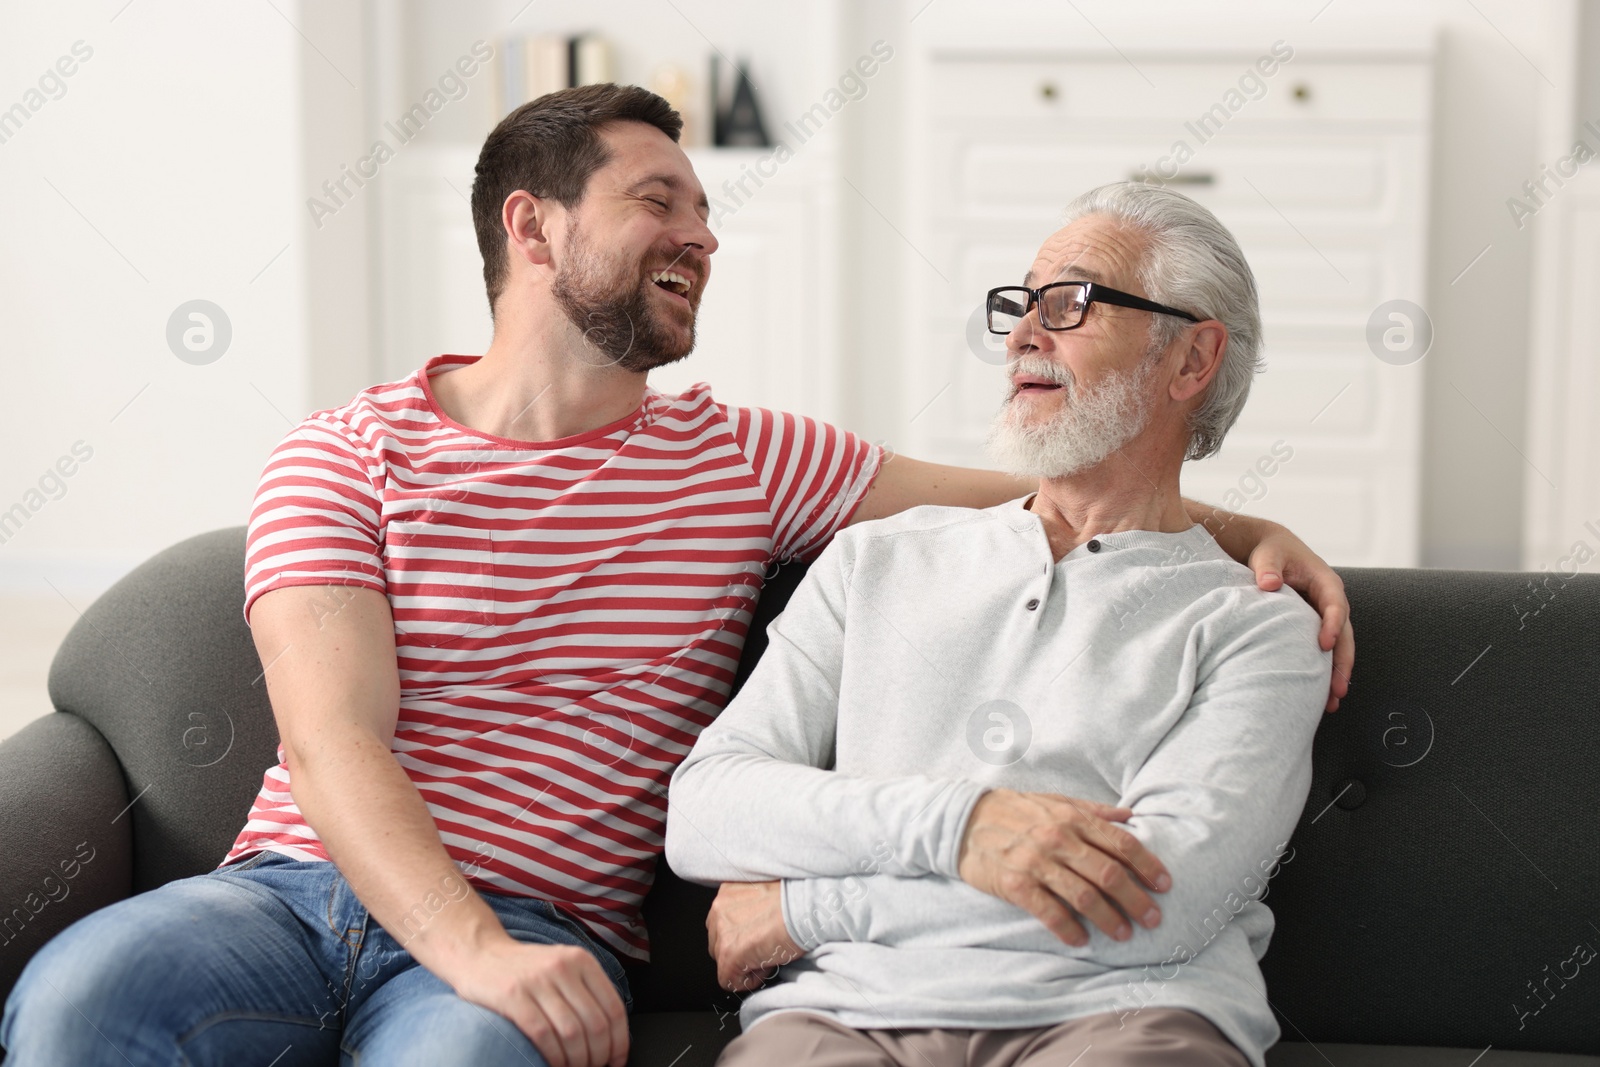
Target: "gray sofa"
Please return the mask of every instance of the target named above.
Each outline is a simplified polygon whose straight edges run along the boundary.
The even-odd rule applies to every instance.
[[[1546,578],[1536,587],[1521,573],[1344,570],[1361,646],[1352,695],[1318,732],[1312,795],[1268,898],[1279,924],[1263,966],[1285,1039],[1267,1058],[1274,1067],[1600,1065],[1600,958],[1583,964],[1579,944],[1600,950],[1600,650],[1600,577]],[[258,659],[241,617],[243,528],[192,537],[150,559],[95,602],[67,637],[50,667],[49,690],[55,709],[0,746],[0,999],[36,948],[76,918],[129,895],[214,867],[231,844],[275,751],[276,736]],[[717,988],[702,929],[711,891],[679,881],[663,865],[646,907],[656,962],[635,970],[634,1065],[706,1065],[737,1031],[736,999]],[[765,646],[765,630],[803,571],[791,565],[768,584],[741,668],[741,679]]]

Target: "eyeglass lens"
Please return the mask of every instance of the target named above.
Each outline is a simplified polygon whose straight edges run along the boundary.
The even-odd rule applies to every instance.
[[[1045,328],[1058,329],[1073,327],[1081,321],[1084,308],[1084,287],[1076,285],[1061,285],[1043,291],[1040,311],[1042,324]],[[1000,289],[989,298],[988,314],[989,328],[994,333],[1009,333],[1021,323],[1030,305],[1030,296],[1026,288]]]

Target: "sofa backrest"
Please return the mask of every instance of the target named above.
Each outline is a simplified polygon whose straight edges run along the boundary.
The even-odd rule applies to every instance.
[[[1595,1050],[1600,1005],[1600,854],[1600,725],[1595,712],[1600,683],[1600,576],[1401,570],[1345,569],[1359,646],[1351,696],[1318,730],[1311,795],[1267,900],[1279,924],[1263,966],[1285,1039],[1579,1052]],[[62,644],[50,671],[50,693],[58,709],[76,712],[104,733],[122,763],[132,804],[136,891],[214,867],[235,838],[267,767],[276,761],[276,735],[258,659],[242,617],[243,527],[193,537],[148,560],[94,603]],[[656,962],[632,972],[638,1010],[733,1010],[738,1002],[717,988],[702,925],[713,892],[678,880],[662,865],[646,907]],[[767,628],[805,572],[791,564],[767,582],[739,669],[740,683],[765,647]]]
[[[1600,1043],[1600,708],[1600,576],[1425,570],[1343,569],[1358,646],[1350,696],[1318,729],[1311,794],[1291,843],[1294,853],[1267,892],[1278,926],[1262,966],[1285,1039],[1595,1053]]]

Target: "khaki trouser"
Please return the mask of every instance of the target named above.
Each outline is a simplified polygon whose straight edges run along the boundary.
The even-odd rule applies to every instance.
[[[771,1067],[778,1064],[811,1067],[1152,1067],[1249,1067],[1249,1060],[1208,1021],[1196,1013],[1175,1009],[1146,1009],[1123,1020],[1116,1012],[1086,1016],[1046,1027],[1006,1030],[925,1029],[852,1029],[819,1014],[789,1010],[761,1021],[727,1047],[716,1067]]]

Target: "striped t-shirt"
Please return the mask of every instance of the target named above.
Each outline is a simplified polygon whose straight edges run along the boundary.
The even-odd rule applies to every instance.
[[[854,435],[806,417],[717,404],[702,383],[673,398],[648,388],[639,409],[614,423],[556,441],[520,443],[454,423],[439,406],[427,378],[480,358],[445,354],[401,381],[368,388],[343,407],[312,413],[273,450],[257,491],[247,534],[244,618],[262,592],[291,585],[359,586],[386,592],[393,608],[401,700],[392,751],[424,797],[450,855],[478,889],[548,899],[625,956],[649,958],[640,908],[662,848],[668,778],[727,700],[757,596],[772,562],[813,557],[850,518],[879,469],[883,450]],[[293,802],[282,745],[224,865],[265,849],[302,859],[330,858]],[[342,605],[337,587],[324,598],[330,614]]]

